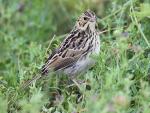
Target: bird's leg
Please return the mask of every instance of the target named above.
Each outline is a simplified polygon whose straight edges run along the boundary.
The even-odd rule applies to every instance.
[[[71,89],[74,95],[75,93],[77,97],[76,98],[76,103],[77,103],[81,102],[84,98],[84,94],[82,92],[81,85],[86,82],[82,80],[78,80],[77,81],[76,76],[71,76],[71,78],[69,80],[69,86],[67,87],[71,88]]]

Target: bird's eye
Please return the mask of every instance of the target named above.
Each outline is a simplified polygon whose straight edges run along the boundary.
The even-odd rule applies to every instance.
[[[82,18],[85,20],[88,20],[88,18],[86,17]]]

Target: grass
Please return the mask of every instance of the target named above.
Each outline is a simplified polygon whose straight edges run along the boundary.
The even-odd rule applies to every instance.
[[[150,109],[150,32],[150,4],[149,0],[114,0],[110,1],[100,0],[71,0],[52,0],[48,1],[44,0],[34,0],[30,1],[26,0],[0,0],[0,109],[1,113],[66,113],[138,113],[149,113]],[[60,44],[63,39],[73,26],[77,17],[85,10],[89,8],[94,10],[99,18],[98,21],[99,28],[103,33],[100,34],[101,44],[101,51],[100,55],[95,57],[97,60],[97,64],[86,73],[77,78],[79,79],[86,80],[87,84],[80,85],[80,92],[79,94],[77,87],[66,84],[67,79],[65,77],[57,76],[53,72],[46,78],[38,81],[25,90],[20,89],[20,86],[27,80],[32,78],[40,69],[49,53]],[[82,98],[79,102],[80,96]]]

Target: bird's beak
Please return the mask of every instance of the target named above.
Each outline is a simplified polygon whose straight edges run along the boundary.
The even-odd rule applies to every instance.
[[[93,22],[96,22],[97,18],[96,20],[96,17],[93,18],[89,21]]]
[[[91,19],[90,22],[96,22],[96,19]]]

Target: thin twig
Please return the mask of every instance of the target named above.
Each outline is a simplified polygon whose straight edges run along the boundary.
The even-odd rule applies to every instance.
[[[47,53],[55,37],[55,34],[52,39],[50,41],[45,53],[45,57]]]
[[[131,0],[127,2],[122,6],[122,7],[109,15],[107,15],[107,16],[103,18],[98,20],[100,22],[107,19],[108,18],[115,15],[116,14],[122,10],[123,8],[128,6],[129,4],[130,6]]]
[[[99,31],[98,33],[99,35],[107,32],[113,30],[121,29],[122,28],[122,29],[128,27],[126,26],[122,27],[118,28],[113,28],[109,30]]]
[[[135,23],[137,27],[141,34],[148,46],[149,48],[150,46],[150,44],[147,39],[145,35],[141,29],[141,28],[136,17],[135,12],[133,6],[133,2],[131,2],[132,4],[131,5],[131,9],[133,11],[129,13],[133,14],[133,17],[135,21]],[[131,16],[132,16],[132,15],[131,14]]]

